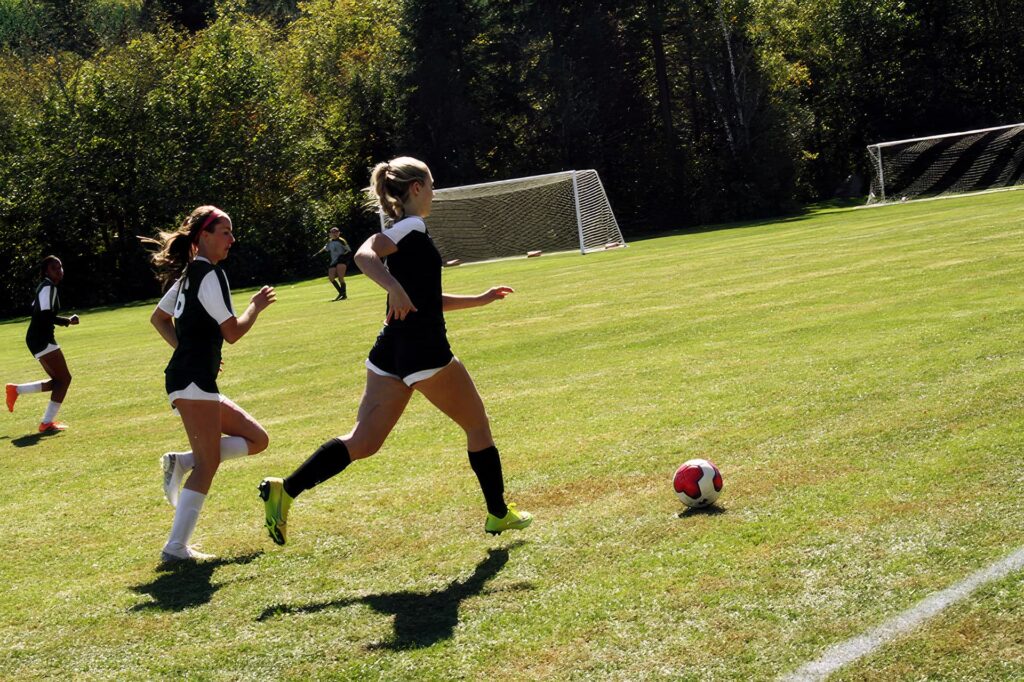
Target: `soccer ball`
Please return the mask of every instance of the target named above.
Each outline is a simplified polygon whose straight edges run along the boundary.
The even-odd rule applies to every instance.
[[[673,478],[673,487],[678,497],[686,506],[695,508],[708,506],[716,501],[722,489],[723,484],[721,472],[713,463],[704,459],[692,459],[683,463],[676,471]]]

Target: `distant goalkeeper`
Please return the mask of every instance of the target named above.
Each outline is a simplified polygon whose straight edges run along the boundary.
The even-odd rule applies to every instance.
[[[335,227],[329,230],[330,239],[314,256],[328,251],[330,258],[330,265],[328,271],[328,279],[338,292],[334,301],[347,299],[347,291],[344,279],[347,268],[352,259],[352,251],[346,240],[340,236],[340,229]]]

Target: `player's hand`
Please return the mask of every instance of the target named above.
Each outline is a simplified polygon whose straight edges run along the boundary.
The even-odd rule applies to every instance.
[[[403,288],[399,286],[393,291],[389,291],[388,302],[389,300],[388,310],[385,323],[393,319],[398,320],[404,320],[409,313],[418,311]]]
[[[482,294],[481,297],[485,304],[498,300],[501,300],[510,294],[515,292],[513,288],[506,286],[499,286],[491,288]]]
[[[255,307],[257,312],[260,312],[276,301],[276,294],[272,286],[264,286],[251,298],[251,302]]]
[[[80,322],[79,318],[77,314],[74,314],[70,316],[69,320],[69,324],[72,325],[76,325],[80,323]]]

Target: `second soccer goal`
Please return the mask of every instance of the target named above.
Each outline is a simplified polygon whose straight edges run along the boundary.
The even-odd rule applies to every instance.
[[[1024,123],[880,143],[868,146],[873,176],[868,204],[883,203],[987,191],[1018,186],[1024,183]]]

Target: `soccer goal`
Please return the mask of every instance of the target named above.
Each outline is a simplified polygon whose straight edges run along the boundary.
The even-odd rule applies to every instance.
[[[564,171],[564,172],[435,190],[428,228],[444,260],[477,261],[547,252],[579,250],[581,254],[625,244],[623,238],[596,170]]]
[[[867,147],[873,170],[873,176],[868,203],[885,203],[1006,188],[1024,184],[1024,122],[1012,125],[874,144]]]

